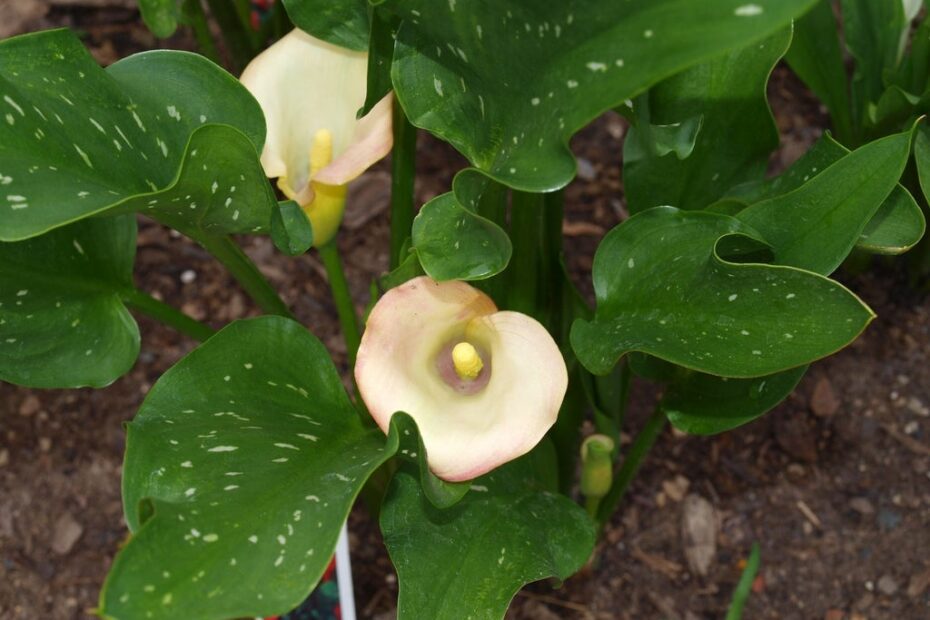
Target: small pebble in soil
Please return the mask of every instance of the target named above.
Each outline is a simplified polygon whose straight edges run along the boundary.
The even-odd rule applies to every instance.
[[[856,497],[849,501],[850,507],[861,515],[871,515],[875,513],[875,508],[869,500],[863,497]]]
[[[923,417],[930,417],[930,410],[924,405],[922,401],[915,397],[908,398],[907,405],[907,409]]]
[[[18,411],[19,415],[28,417],[33,415],[40,410],[41,404],[37,396],[33,394],[29,394],[21,403]]]
[[[591,162],[584,158],[579,157],[577,160],[577,173],[579,178],[585,181],[593,181],[597,176],[596,170]]]
[[[889,575],[883,575],[878,581],[877,585],[880,592],[886,595],[891,596],[895,594],[898,590],[898,585],[894,578]]]
[[[892,509],[882,508],[878,514],[878,524],[880,529],[887,532],[895,529],[900,525],[902,518],[900,514]]]
[[[190,284],[196,279],[197,275],[194,270],[189,269],[183,271],[180,276],[181,282],[185,284]]]
[[[904,425],[903,431],[908,435],[916,435],[919,430],[919,423],[913,420]]]
[[[810,408],[813,413],[821,417],[827,417],[832,416],[837,413],[841,404],[835,393],[831,383],[827,378],[821,378],[816,384],[810,399]]]
[[[68,554],[83,533],[83,526],[68,512],[64,512],[57,520],[54,525],[50,544],[52,549],[56,554],[63,555]]]
[[[0,467],[6,466],[9,462],[9,450],[5,448],[0,450]]]

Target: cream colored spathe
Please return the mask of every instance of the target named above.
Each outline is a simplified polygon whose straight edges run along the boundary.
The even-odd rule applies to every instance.
[[[558,347],[544,327],[532,318],[516,312],[498,311],[491,298],[462,281],[438,283],[427,277],[419,277],[387,292],[371,311],[358,354],[355,375],[362,398],[381,429],[387,432],[392,415],[401,410],[413,416],[422,435],[431,470],[441,478],[451,481],[470,480],[530,451],[554,423],[567,388],[567,369]],[[454,360],[453,352],[461,342],[469,345],[463,355],[461,346]],[[480,365],[471,355],[480,355]]]
[[[296,28],[255,58],[246,68],[240,80],[257,100],[264,113],[267,129],[261,160],[267,177],[278,179],[278,185],[286,196],[298,202],[310,218],[314,231],[314,245],[322,246],[332,239],[340,224],[344,207],[345,185],[391,151],[392,143],[392,94],[387,95],[365,116],[358,120],[357,113],[365,102],[367,83],[367,53],[347,50],[315,38]]]

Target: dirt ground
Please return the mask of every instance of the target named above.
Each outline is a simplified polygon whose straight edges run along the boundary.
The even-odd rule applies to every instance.
[[[666,430],[606,532],[593,564],[558,590],[539,583],[519,593],[509,617],[516,619],[620,619],[706,620],[722,618],[752,542],[761,544],[762,564],[744,619],[923,620],[930,618],[930,298],[910,288],[899,262],[877,262],[867,274],[841,277],[880,315],[861,339],[837,356],[815,365],[790,400],[753,424],[713,438],[690,437]],[[124,436],[121,423],[131,418],[153,381],[195,345],[190,340],[141,316],[141,358],[130,373],[105,390],[33,391],[0,383],[0,619],[67,619],[88,617],[111,560],[127,533],[121,514],[119,485]],[[222,268],[197,246],[158,225],[142,219],[136,273],[138,285],[216,327],[258,311]],[[577,136],[572,146],[582,158],[580,176],[567,192],[566,249],[572,273],[587,294],[593,250],[601,237],[625,215],[619,169],[623,123],[609,114]],[[66,25],[80,29],[100,62],[108,63],[128,52],[164,45],[188,47],[184,36],[167,43],[155,41],[140,24],[130,1],[114,0],[18,1],[0,6],[0,23],[10,32]],[[247,238],[242,243],[304,323],[325,342],[341,365],[345,355],[321,265],[312,253],[292,260],[275,253],[268,238]],[[340,240],[354,296],[360,307],[366,302],[369,282],[388,265],[387,177],[383,166],[367,174],[356,189]],[[392,619],[397,585],[375,524],[358,508],[351,521],[357,604],[362,618]],[[777,170],[798,157],[826,123],[819,108],[784,69],[777,70],[769,91],[784,140],[771,165]],[[421,135],[417,193],[421,202],[447,189],[462,160],[445,145]],[[697,495],[713,507],[716,546],[708,569],[689,565],[681,523],[694,512]],[[655,388],[638,382],[627,432],[634,433],[648,412]],[[15,3],[22,14],[15,23],[9,12]]]

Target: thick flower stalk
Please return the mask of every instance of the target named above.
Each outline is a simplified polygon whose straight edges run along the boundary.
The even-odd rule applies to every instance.
[[[499,311],[489,297],[464,282],[437,282],[421,276],[387,292],[371,311],[359,350],[355,374],[361,396],[381,429],[387,432],[392,414],[402,410],[414,418],[422,435],[430,468],[438,476],[449,481],[470,480],[530,451],[554,423],[567,388],[567,369],[558,347],[544,327],[531,317],[516,312]]]
[[[356,114],[365,102],[367,87],[367,53],[347,50],[319,40],[296,28],[254,59],[243,72],[240,80],[259,102],[266,120],[267,132],[261,159],[266,176],[278,179],[278,186],[287,197],[299,203],[311,221],[316,247],[324,246],[333,238],[341,222],[345,206],[346,185],[390,152],[393,140],[391,123],[392,95],[388,95],[360,120]]]

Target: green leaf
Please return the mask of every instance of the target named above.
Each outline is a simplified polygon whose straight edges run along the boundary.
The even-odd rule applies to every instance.
[[[866,106],[877,101],[884,90],[886,73],[893,73],[898,66],[903,48],[902,36],[905,28],[910,26],[905,21],[903,3],[898,0],[878,2],[871,0],[841,0],[844,39],[847,47],[855,60],[855,68],[851,84],[854,112],[862,123]]]
[[[925,124],[918,127],[914,148],[916,167],[918,172],[919,182],[925,200],[930,201],[930,130]]]
[[[412,242],[424,271],[432,278],[438,281],[453,280],[480,280],[489,278],[503,271],[509,263],[512,252],[512,245],[508,236],[499,226],[474,212],[484,191],[494,191],[487,186],[496,182],[474,170],[465,170],[456,176],[452,192],[440,195],[423,206],[414,220],[412,231]]]
[[[177,30],[180,13],[179,0],[139,0],[139,7],[143,20],[148,28],[156,37],[163,38],[171,36]]]
[[[720,376],[751,378],[797,367],[835,352],[856,338],[875,315],[851,292],[825,277],[792,267],[728,262],[717,251],[719,239],[735,234],[757,246],[762,239],[750,227],[726,215],[703,212],[687,212],[668,207],[658,207],[632,217],[607,234],[596,253],[593,270],[597,307],[594,322],[576,321],[571,332],[571,343],[580,361],[594,374],[606,374],[623,354],[637,350],[688,368]]]
[[[85,220],[26,241],[0,244],[0,380],[29,387],[48,388],[104,387],[128,371],[138,356],[140,343],[137,325],[121,301],[120,291],[132,288],[132,272],[136,238],[136,224],[133,215]]]
[[[679,430],[698,435],[710,435],[727,431],[757,419],[778,404],[792,392],[807,370],[806,365],[762,378],[750,379],[728,379],[686,370],[685,375],[670,383],[663,394],[661,405],[669,420]]]
[[[367,0],[282,0],[291,20],[296,26],[318,38],[338,46],[358,51],[367,51],[369,42],[369,9]]]
[[[503,619],[510,601],[524,584],[553,576],[563,580],[583,566],[593,550],[595,534],[591,521],[580,507],[565,497],[542,488],[530,454],[526,458],[510,463],[475,481],[471,492],[454,507],[441,510],[430,504],[410,470],[403,467],[395,476],[382,509],[381,527],[387,547],[399,578],[398,620]]]
[[[396,451],[403,458],[415,464],[419,472],[420,488],[431,503],[438,508],[447,508],[459,502],[470,489],[471,483],[467,482],[454,483],[445,481],[434,475],[429,469],[427,459],[427,452],[415,422],[412,417],[403,412],[397,412],[391,419],[390,425],[392,434],[398,438],[399,444]]]
[[[541,3],[530,0],[516,0],[503,4],[389,0],[383,4],[405,18],[397,38],[392,73],[395,91],[412,123],[452,143],[472,164],[508,186],[525,191],[550,191],[565,186],[575,174],[575,162],[567,144],[570,137],[597,116],[681,70],[775,33],[812,4],[812,0],[760,0],[751,4],[738,0],[640,0],[604,3],[598,0]]]
[[[272,239],[277,249],[290,256],[297,256],[303,254],[312,246],[313,238],[313,233],[310,221],[300,206],[296,202],[290,200],[279,203],[272,215],[271,230]]]
[[[396,32],[399,26],[399,20],[384,11],[375,9],[372,13],[371,20],[371,31],[368,46],[368,67],[366,99],[360,114],[367,114],[385,96],[392,90],[390,72],[395,42]]]
[[[386,441],[380,430],[363,427],[322,344],[296,322],[271,316],[232,323],[178,363],[155,384],[129,428],[123,484],[126,519],[134,535],[116,558],[101,596],[101,614],[109,618],[176,618],[180,614],[201,619],[276,615],[294,608],[307,595],[328,565],[341,526],[364,481],[397,449],[396,433]]]
[[[597,0],[540,3],[535,0],[471,3],[424,0],[386,0],[382,5],[403,17],[395,51],[392,75],[395,91],[412,123],[450,142],[476,166],[507,186],[526,191],[548,191],[564,187],[575,174],[575,162],[567,143],[573,134],[603,112],[644,91],[648,87],[684,69],[777,32],[812,5],[813,0],[758,0],[750,4],[741,0],[639,0],[607,3]]]
[[[794,191],[755,204],[740,212],[737,218],[756,229],[775,251],[775,262],[826,274],[835,270],[850,253],[870,221],[897,185],[909,157],[913,130],[874,141],[845,156]]]
[[[666,153],[661,148],[652,153],[635,147],[641,142],[653,143],[655,127],[641,123],[631,128],[624,144],[624,186],[631,214],[654,206],[671,205],[684,209],[701,209],[721,197],[729,187],[764,176],[770,153],[778,146],[778,134],[766,98],[766,85],[772,69],[785,52],[791,40],[791,31],[789,27],[761,42],[731,51],[711,61],[691,68],[653,87],[646,96],[634,103],[634,110],[641,119],[644,113],[649,123],[686,127],[698,114],[703,120],[689,153]]]
[[[838,35],[838,25],[833,10],[833,0],[819,0],[813,9],[795,22],[794,38],[785,59],[793,70],[825,105],[829,109],[834,128],[842,138],[848,140],[852,135],[852,120],[850,114],[850,103],[845,65]]]
[[[139,211],[193,236],[239,232],[267,232],[276,203],[257,156],[264,139],[264,121],[258,104],[237,80],[202,57],[185,52],[159,51],[137,54],[102,70],[73,35],[66,31],[50,31],[17,37],[0,42],[0,55],[11,60],[0,66],[0,107],[6,122],[0,122],[0,182],[6,199],[0,199],[0,240],[18,241],[92,215]]]
[[[857,248],[871,253],[894,255],[904,253],[915,245],[923,236],[925,229],[925,218],[922,211],[908,190],[898,183],[866,226],[856,243]],[[799,188],[851,152],[829,135],[825,134],[796,162],[780,176],[763,183],[746,184],[731,190],[732,199],[716,203],[715,207],[720,207],[724,204],[739,206],[729,214],[736,215],[748,204],[784,195]]]

